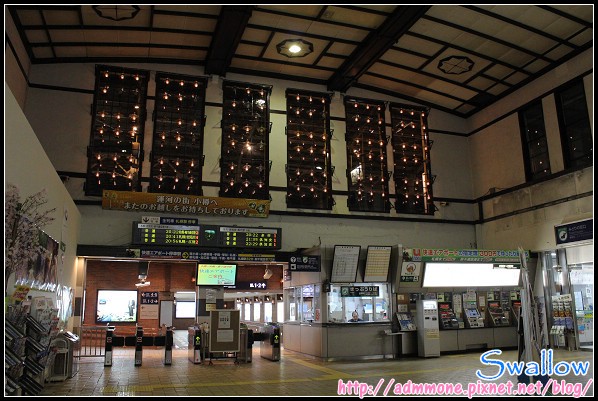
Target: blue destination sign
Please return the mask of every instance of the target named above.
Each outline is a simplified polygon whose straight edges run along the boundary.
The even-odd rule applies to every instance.
[[[555,226],[555,230],[556,244],[559,245],[568,244],[583,241],[593,240],[593,218],[579,221],[557,226]]]

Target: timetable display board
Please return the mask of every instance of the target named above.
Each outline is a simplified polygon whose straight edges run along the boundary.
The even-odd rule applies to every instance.
[[[389,268],[391,255],[391,246],[368,246],[365,268],[364,278],[364,282],[386,282],[388,279]]]
[[[356,278],[361,246],[345,245],[335,245],[334,250],[333,262],[331,276],[331,283],[346,283],[355,282]]]
[[[160,223],[154,222],[133,222],[132,244],[139,245],[147,245],[186,246],[238,248],[270,250],[277,250],[281,248],[282,228],[245,227],[212,225],[170,224],[163,224],[161,219]]]
[[[200,240],[200,226],[171,225],[142,223],[133,222],[133,244],[161,245],[179,245],[194,246],[201,245]]]
[[[281,245],[281,229],[279,228],[246,227],[224,226],[220,226],[218,233],[218,246],[226,247],[241,248],[277,249],[280,249]]]

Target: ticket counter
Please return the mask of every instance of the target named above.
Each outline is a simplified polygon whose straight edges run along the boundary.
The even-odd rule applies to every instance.
[[[385,333],[391,331],[389,283],[349,283],[345,284],[308,284],[285,289],[285,314],[288,318],[284,324],[284,345],[286,349],[330,360],[382,358],[393,358],[396,351],[394,345],[395,339]],[[322,291],[323,285],[327,291]]]

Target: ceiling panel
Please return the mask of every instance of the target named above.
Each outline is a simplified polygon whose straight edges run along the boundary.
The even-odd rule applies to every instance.
[[[13,5],[5,7],[20,35],[9,37],[21,41],[32,59],[23,62],[61,63],[71,57],[81,62],[88,57],[101,64],[118,63],[135,57],[160,62],[208,66],[211,75],[225,76],[230,69],[266,77],[270,74],[277,78],[310,82],[317,80],[329,87],[361,85],[384,94],[395,92],[414,102],[418,101],[456,115],[465,117],[479,111],[543,73],[550,71],[593,45],[593,5],[450,5],[417,6],[421,13],[392,15],[401,6],[394,4],[352,5],[280,4],[250,6],[240,5],[162,4],[137,6],[141,9],[133,18],[117,21],[100,17],[91,6]],[[314,44],[314,52],[306,57],[293,59],[277,54],[276,44],[290,38],[301,38]],[[472,70],[461,74],[448,74],[438,69],[439,64],[462,67],[454,56],[466,57],[473,62]],[[387,26],[389,16],[395,24],[398,17],[404,29]],[[217,29],[220,19],[232,29]],[[132,6],[106,5],[129,10]],[[218,48],[209,50],[212,43],[219,43]],[[476,104],[462,104],[472,98]]]

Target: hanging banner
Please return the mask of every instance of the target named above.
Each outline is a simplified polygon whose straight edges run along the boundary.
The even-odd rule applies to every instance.
[[[257,217],[264,218],[269,216],[270,200],[212,197],[177,194],[170,194],[139,192],[104,190],[102,200],[102,208],[109,210],[120,210],[136,212],[147,212],[181,214],[188,214],[204,216],[229,217]]]

